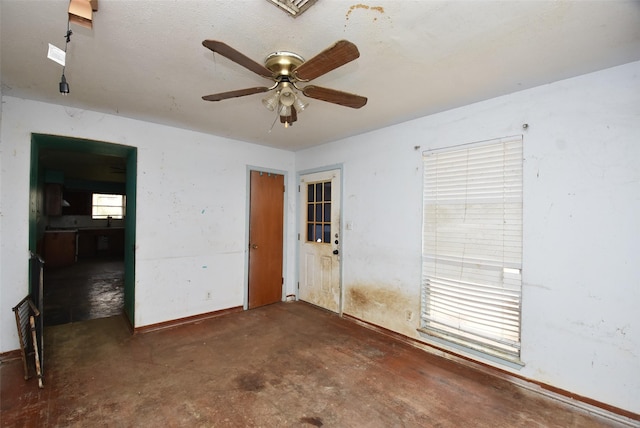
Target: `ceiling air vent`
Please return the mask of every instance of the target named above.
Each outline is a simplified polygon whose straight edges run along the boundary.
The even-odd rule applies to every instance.
[[[314,4],[318,0],[266,0],[269,2],[277,6],[282,9],[286,12],[291,16],[296,17],[301,14]]]

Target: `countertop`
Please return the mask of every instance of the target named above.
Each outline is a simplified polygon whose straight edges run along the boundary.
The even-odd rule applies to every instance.
[[[45,229],[45,233],[60,232],[72,232],[93,231],[116,230],[123,230],[125,227],[108,227],[85,227],[65,228],[61,227],[49,228]]]

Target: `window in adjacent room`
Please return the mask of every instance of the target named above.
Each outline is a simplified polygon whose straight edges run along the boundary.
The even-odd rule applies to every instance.
[[[522,255],[522,136],[517,136],[443,150],[429,151],[423,154],[424,169],[423,218],[423,270],[420,332],[449,343],[520,364],[521,277]]]
[[[125,205],[125,196],[117,194],[110,194],[92,193],[92,219],[106,219],[110,217],[113,219],[121,219],[124,217]]]

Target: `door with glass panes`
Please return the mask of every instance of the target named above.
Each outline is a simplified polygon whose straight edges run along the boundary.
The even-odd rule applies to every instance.
[[[337,313],[341,311],[340,258],[341,240],[340,233],[340,170],[330,170],[301,176],[300,183],[300,202],[301,210],[300,221],[299,252],[300,256],[299,299]]]

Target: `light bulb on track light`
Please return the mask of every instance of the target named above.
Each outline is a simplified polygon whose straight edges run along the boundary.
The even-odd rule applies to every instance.
[[[70,90],[69,85],[66,80],[64,73],[63,72],[59,86],[59,90],[62,95],[66,95],[68,94]]]

